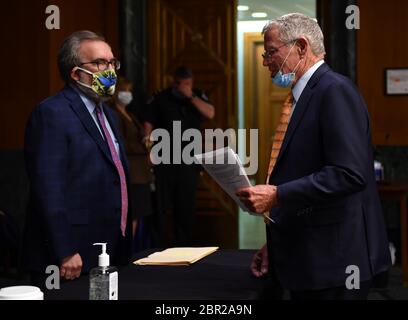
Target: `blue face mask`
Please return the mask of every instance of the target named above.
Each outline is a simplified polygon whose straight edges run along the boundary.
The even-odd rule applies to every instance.
[[[292,72],[284,74],[283,74],[281,70],[287,59],[292,49],[296,43],[296,41],[292,46],[289,52],[283,62],[279,70],[272,79],[273,84],[274,84],[280,87],[285,88],[289,87],[293,82],[294,81],[296,72],[299,65],[302,59],[301,59],[295,67]]]
[[[280,71],[278,71],[274,77],[272,79],[273,84],[274,84],[280,87],[285,88],[289,87],[294,80],[295,78],[295,72],[288,73],[284,74]]]

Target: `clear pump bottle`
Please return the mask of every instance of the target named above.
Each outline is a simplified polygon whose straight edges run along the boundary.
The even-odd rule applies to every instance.
[[[91,269],[90,274],[89,300],[118,300],[118,273],[117,268],[109,265],[109,256],[106,252],[106,243],[94,243],[93,245],[102,245],[102,252],[98,258],[98,267]]]

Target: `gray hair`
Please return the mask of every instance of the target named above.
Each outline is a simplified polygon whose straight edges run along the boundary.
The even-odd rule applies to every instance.
[[[279,37],[283,42],[287,43],[297,39],[303,36],[307,38],[310,44],[312,52],[316,56],[320,55],[325,54],[324,41],[323,33],[316,20],[309,17],[303,14],[299,13],[291,13],[282,16],[279,18],[271,20],[265,25],[262,31],[263,36],[267,32],[272,29],[277,28],[279,33]]]
[[[82,41],[88,40],[101,41],[106,41],[103,37],[91,31],[85,30],[75,32],[66,38],[63,42],[59,50],[58,55],[58,66],[60,74],[62,79],[67,83],[71,82],[71,78],[70,74],[72,69],[77,66],[81,63],[81,58],[79,53],[79,49]]]

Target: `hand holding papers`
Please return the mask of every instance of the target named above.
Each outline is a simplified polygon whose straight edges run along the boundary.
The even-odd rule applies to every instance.
[[[252,187],[246,188],[239,190],[236,194],[239,198],[245,205],[248,208],[253,212],[255,212],[259,214],[263,213],[268,220],[272,220],[269,217],[269,213],[272,208],[278,205],[277,194],[277,187],[273,185],[265,184],[263,185],[257,185]]]
[[[170,248],[160,252],[156,252],[152,254],[145,258],[134,261],[134,264],[141,265],[170,265],[175,266],[188,265],[192,264],[210,254],[218,250],[218,247],[199,247],[197,248],[190,247],[186,248]]]
[[[251,184],[249,180],[238,156],[231,148],[227,147],[195,156],[197,162],[201,164],[208,173],[223,189],[239,206],[243,210],[252,214],[255,214],[246,207],[235,194],[236,191],[242,188],[251,187]]]

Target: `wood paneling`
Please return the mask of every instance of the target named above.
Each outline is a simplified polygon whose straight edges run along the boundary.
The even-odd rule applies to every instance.
[[[0,111],[0,149],[19,149],[23,147],[25,125],[31,110],[42,100],[62,88],[63,84],[59,77],[57,66],[57,53],[63,39],[74,31],[88,29],[100,33],[105,36],[117,55],[118,41],[118,0],[89,0],[85,1],[73,0],[68,1],[58,0],[38,0],[34,1],[20,0],[15,0],[7,3],[7,10],[2,10],[0,14],[2,25],[2,42],[1,59],[4,69],[1,84],[2,101]],[[48,15],[44,11],[49,4],[57,5],[60,9],[61,25],[61,30],[48,30],[45,26],[45,21]]]
[[[374,144],[385,145],[408,145],[408,96],[385,96],[384,91],[384,68],[408,67],[408,2],[404,0],[390,0],[386,2],[365,0],[360,0],[358,4],[360,11],[360,29],[357,34],[358,47],[357,70],[358,84],[367,103],[373,123],[372,131]]]
[[[45,10],[44,1],[16,1],[7,3],[7,9],[1,10],[1,33],[2,48],[0,52],[3,69],[1,80],[0,134],[0,149],[14,149],[22,147],[25,122],[32,107],[47,95],[49,82],[48,73],[48,67],[49,53],[47,49],[48,40],[45,30],[44,22]]]
[[[236,35],[235,9],[236,1],[216,0],[205,1],[195,0],[188,1],[178,0],[151,0],[149,4],[149,16],[148,23],[149,27],[148,62],[148,93],[167,87],[172,82],[172,73],[177,65],[186,65],[193,69],[195,77],[195,86],[204,90],[211,99],[216,108],[215,125],[221,128],[235,128],[237,123],[236,112]]]
[[[185,65],[191,68],[194,74],[194,86],[205,91],[214,105],[216,111],[215,120],[205,123],[204,128],[237,129],[236,79],[236,1],[222,0],[192,0],[188,1],[180,0],[150,0],[148,10],[148,28],[149,32],[148,55],[148,76],[147,87],[149,94],[157,90],[165,88],[171,84],[173,71],[179,65]],[[223,192],[214,180],[204,173],[201,178],[197,212],[198,229],[195,234],[197,243],[217,242],[224,247],[237,247],[238,243],[237,207],[228,195]],[[224,228],[219,229],[220,221],[223,221]]]

